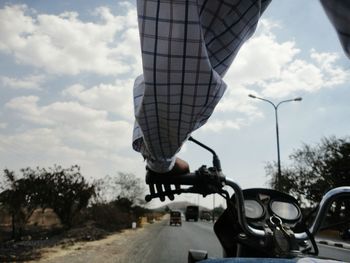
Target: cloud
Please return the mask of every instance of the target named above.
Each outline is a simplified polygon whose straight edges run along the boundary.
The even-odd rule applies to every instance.
[[[8,124],[3,122],[0,122],[0,129],[4,129],[8,127]]]
[[[271,21],[262,18],[257,32],[254,37],[244,44],[224,79],[229,86],[224,97],[218,105],[216,111],[219,113],[215,117],[221,120],[207,125],[217,125],[217,129],[239,129],[244,124],[248,126],[249,122],[262,117],[262,113],[247,96],[250,93],[272,99],[279,99],[291,96],[299,96],[305,93],[313,93],[326,88],[334,88],[349,81],[350,71],[343,68],[337,64],[338,54],[323,52],[318,52],[314,49],[310,50],[308,59],[300,57],[301,52],[295,41],[278,41],[272,29],[281,26]],[[234,119],[230,122],[225,120],[224,113],[230,113],[231,118],[237,114],[242,118],[246,119],[246,123]],[[207,130],[215,130],[216,128],[210,129]]]
[[[239,130],[241,127],[243,123],[243,120],[241,119],[236,119],[235,121],[229,120],[219,120],[215,119],[217,120],[211,120],[200,130],[203,131],[207,131],[219,133],[223,131],[225,129],[230,129]]]
[[[113,171],[124,171],[137,173],[142,166],[142,161],[139,166],[135,165],[135,158],[128,157],[127,154],[118,154],[118,149],[113,152],[108,153],[104,150],[100,148],[92,148],[88,150],[81,147],[77,147],[73,144],[67,144],[62,138],[62,136],[58,136],[58,131],[50,128],[36,128],[10,135],[4,135],[0,134],[0,156],[2,164],[6,164],[6,168],[18,170],[29,166],[34,168],[38,166],[43,167],[52,167],[55,163],[67,167],[76,164],[81,165],[84,176],[96,178],[105,176]],[[66,137],[70,136],[69,132]]]
[[[123,15],[114,15],[106,6],[94,10],[99,22],[84,22],[79,19],[79,14],[75,12],[65,12],[59,15],[43,14],[38,14],[24,5],[9,5],[0,10],[0,51],[13,55],[17,63],[36,67],[44,70],[49,73],[74,75],[83,72],[89,72],[101,75],[108,75],[135,74],[135,70],[140,70],[140,54],[137,27],[137,17],[135,7],[129,4],[121,4]]]
[[[23,89],[40,90],[41,88],[41,84],[45,81],[45,77],[41,75],[31,75],[26,77],[18,78],[13,78],[4,76],[0,77],[0,81],[3,86],[6,87],[14,89]]]
[[[306,92],[309,93],[313,93],[325,88],[332,88],[346,82],[349,78],[349,72],[336,65],[337,55],[332,53],[318,53],[313,50],[310,53],[310,61],[305,61],[300,59],[296,59],[292,62],[284,66],[279,79],[271,80],[266,80],[262,85],[262,95],[274,98],[279,98],[301,94]],[[322,61],[318,59],[322,57]]]
[[[300,51],[296,46],[296,43],[292,41],[286,41],[282,43],[277,42],[275,35],[270,31],[276,26],[268,21],[262,20],[257,33],[253,38],[245,43],[241,49],[236,59],[233,63],[225,79],[228,84],[234,88],[237,83],[247,85],[258,83],[267,80],[278,78],[283,70],[283,66],[291,62]]]
[[[39,89],[48,79],[36,73],[42,70],[55,81],[55,86],[62,87],[62,80],[65,84],[65,75],[85,74],[69,79],[67,83],[74,83],[63,90],[48,90],[42,98],[35,96],[19,96],[19,90],[14,91],[15,96],[4,105],[2,113],[11,118],[11,134],[0,133],[0,157],[2,163],[14,168],[21,168],[27,166],[51,166],[56,163],[64,165],[80,164],[88,176],[104,175],[113,171],[144,172],[144,165],[141,161],[136,165],[134,153],[142,161],[142,156],[132,151],[131,142],[133,121],[132,92],[134,77],[142,71],[139,38],[135,5],[123,1],[117,10],[118,14],[105,7],[99,7],[91,13],[96,17],[83,20],[77,12],[66,12],[56,15],[39,12],[24,5],[9,5],[0,9],[0,52],[12,58],[17,64],[27,66],[35,74],[21,77],[0,76],[0,84],[12,89]],[[87,84],[91,78],[94,83],[103,82],[95,85],[81,84],[76,80],[82,76]],[[110,76],[119,80],[108,84]],[[63,94],[61,98],[52,98],[53,94]],[[0,124],[0,129],[8,128],[5,122]]]
[[[333,53],[325,53],[327,52],[321,53],[315,51],[317,50],[313,49],[310,52],[310,56],[324,73],[323,84],[324,87],[335,87],[338,85],[345,83],[349,80],[350,76],[350,72],[349,70],[345,70],[342,68],[336,65],[336,63],[339,58],[339,54]]]
[[[91,150],[92,149],[99,149],[103,151],[108,155],[111,152],[115,153],[130,146],[132,130],[132,125],[128,122],[120,120],[116,121],[112,121],[108,119],[108,113],[105,111],[93,109],[82,105],[77,102],[57,102],[44,106],[38,106],[39,98],[35,96],[27,96],[25,97],[17,97],[5,104],[6,108],[17,114],[20,119],[27,121],[30,127],[37,126],[49,129],[55,136],[55,140],[58,140],[65,145],[73,146],[79,149]]]
[[[113,84],[102,84],[88,88],[85,87],[79,84],[72,85],[63,91],[63,95],[73,99],[76,99],[83,104],[98,110],[104,110],[116,114],[120,117],[126,120],[133,121],[132,91],[134,79],[128,79],[126,80],[118,80]]]
[[[0,158],[2,162],[12,169],[17,169],[29,166],[51,166],[56,163],[61,165],[68,166],[74,164],[78,164],[82,166],[84,174],[90,177],[100,177],[115,171],[125,171],[139,174],[144,169],[144,165],[141,161],[136,165],[134,153],[142,160],[141,156],[131,150],[132,123],[122,120],[111,120],[107,111],[94,109],[75,101],[58,101],[44,105],[38,96],[23,96],[12,99],[5,104],[5,110],[11,113],[12,124],[17,128],[10,134],[0,134]],[[6,123],[0,123],[0,128],[6,128]]]
[[[313,49],[309,52],[309,60],[298,58],[300,52],[295,41],[278,42],[273,32],[275,25],[267,20],[262,20],[259,31],[255,37],[254,37],[243,46],[237,58],[234,62],[225,79],[231,88],[235,89],[236,86],[248,90],[252,86],[263,96],[273,98],[279,98],[305,92],[314,92],[324,88],[334,87],[345,82],[349,79],[350,72],[336,64],[339,55],[332,53],[321,53]]]

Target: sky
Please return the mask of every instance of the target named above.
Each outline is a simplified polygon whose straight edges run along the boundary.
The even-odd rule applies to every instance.
[[[0,169],[18,170],[27,167],[51,167],[56,164],[66,167],[76,164],[81,166],[82,174],[90,180],[108,175],[113,176],[120,172],[133,173],[143,180],[145,173],[145,164],[142,157],[131,149],[131,139],[134,120],[132,98],[133,81],[142,71],[135,1],[101,0],[51,1],[37,0],[0,1]],[[207,124],[192,134],[195,138],[212,147],[219,155],[225,175],[237,181],[242,188],[265,187],[268,179],[264,167],[277,159],[274,109],[268,103],[248,97],[250,93],[276,102],[301,96],[303,101],[285,103],[278,108],[281,158],[282,166],[290,164],[289,155],[304,144],[316,145],[325,136],[345,137],[349,135],[350,127],[349,85],[350,73],[350,64],[341,47],[335,32],[318,1],[314,0],[280,0],[272,2],[264,14],[253,37],[243,46],[224,79],[228,86],[226,93]],[[211,155],[188,141],[178,155],[189,162],[192,170],[203,164],[211,165]],[[193,196],[184,196],[175,200],[189,200],[210,207],[212,199],[204,199]],[[154,201],[150,206],[157,206],[160,202]]]

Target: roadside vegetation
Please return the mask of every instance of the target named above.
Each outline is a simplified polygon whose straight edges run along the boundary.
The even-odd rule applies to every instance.
[[[309,215],[309,222],[312,222],[315,209],[325,193],[334,188],[344,186],[350,186],[350,138],[325,137],[317,145],[311,145],[305,144],[299,149],[294,150],[289,156],[290,164],[282,167],[281,176],[281,186],[283,191],[292,195],[301,202],[304,208],[304,212]],[[323,229],[338,231],[340,236],[350,229],[350,198],[346,197],[334,201],[323,224]],[[266,172],[270,179],[270,187],[277,188],[277,163],[269,163],[266,167]]]
[[[119,231],[126,228],[131,228],[133,222],[138,222],[140,218],[147,216],[150,220],[160,215],[144,207],[143,198],[144,191],[142,182],[134,174],[124,173],[119,173],[115,176],[109,176],[89,183],[81,173],[79,166],[74,165],[68,168],[57,166],[50,168],[26,168],[21,170],[19,175],[5,168],[0,178],[0,261],[36,259],[39,255],[35,248],[50,245],[73,243],[77,241],[95,240],[103,237],[112,232]]]

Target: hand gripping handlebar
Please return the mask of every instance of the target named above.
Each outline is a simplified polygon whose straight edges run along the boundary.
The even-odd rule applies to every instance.
[[[235,199],[238,216],[238,220],[245,233],[255,236],[265,237],[265,233],[263,230],[255,229],[248,225],[245,215],[244,200],[242,189],[233,181],[225,178],[225,177],[221,172],[214,168],[207,168],[206,166],[202,166],[196,171],[197,172],[179,175],[164,175],[153,173],[149,170],[146,175],[146,182],[149,186],[150,194],[146,195],[145,199],[148,202],[154,198],[158,198],[163,202],[167,196],[170,200],[173,200],[175,194],[190,193],[200,194],[204,196],[211,194],[218,194],[225,195],[228,202],[230,200],[227,191],[222,188],[226,185],[230,187],[235,191]],[[189,186],[186,188],[181,188],[184,186]]]
[[[158,198],[163,202],[167,196],[170,200],[174,200],[174,194],[191,193],[200,194],[204,196],[217,193],[225,197],[228,202],[230,200],[228,192],[222,188],[226,185],[232,188],[235,193],[235,206],[237,210],[238,220],[242,229],[246,233],[258,237],[263,237],[267,234],[262,230],[256,229],[248,225],[245,213],[244,198],[242,190],[237,183],[225,177],[222,173],[219,159],[215,152],[207,146],[190,137],[189,140],[199,145],[209,151],[213,154],[213,167],[208,168],[203,166],[193,173],[178,175],[164,175],[151,172],[153,171],[148,171],[146,175],[146,182],[149,186],[150,194],[146,195],[145,200],[148,202],[154,198]],[[346,196],[350,197],[350,186],[346,186],[333,189],[326,193],[320,203],[318,211],[315,219],[309,230],[309,232],[313,235],[317,232],[332,202],[338,198]],[[295,238],[298,240],[304,240],[308,238],[308,235],[305,231],[300,233],[295,233]]]
[[[146,175],[146,182],[149,186],[150,194],[145,196],[145,200],[148,202],[154,198],[158,198],[163,202],[167,196],[170,200],[174,200],[174,195],[184,193],[193,193],[200,194],[204,196],[217,193],[224,196],[229,203],[230,198],[227,191],[222,188],[226,185],[230,186],[235,191],[236,197],[235,199],[239,222],[245,233],[262,237],[266,235],[264,231],[250,227],[246,220],[245,214],[244,199],[242,189],[233,181],[225,178],[225,177],[222,173],[221,164],[218,156],[215,151],[192,137],[189,137],[189,140],[209,151],[213,156],[213,167],[208,168],[205,166],[200,167],[197,172],[179,175],[162,175],[148,171]],[[180,187],[182,186],[189,186],[186,188]]]
[[[146,195],[145,199],[148,202],[154,198],[158,198],[163,202],[167,196],[171,200],[173,200],[175,194],[188,193],[193,193],[200,194],[204,196],[214,193],[218,193],[222,192],[222,189],[225,184],[225,177],[218,171],[214,168],[208,168],[205,166],[201,166],[197,171],[193,173],[174,175],[165,175],[153,173],[152,171],[148,171],[146,175],[146,182],[149,186],[150,194]],[[186,188],[180,186],[190,186]]]

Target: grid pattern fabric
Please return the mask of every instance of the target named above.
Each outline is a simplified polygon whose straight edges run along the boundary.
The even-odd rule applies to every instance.
[[[335,28],[342,46],[349,59],[350,57],[350,0],[321,0],[322,5],[331,22]]]
[[[272,0],[137,0],[137,7],[143,66],[143,74],[136,79],[134,85],[134,100],[135,122],[133,136],[133,148],[144,156],[150,169],[161,173],[169,171],[173,166],[176,154],[193,131],[200,127],[207,121],[226,89],[226,85],[222,78],[228,69],[242,45],[254,32],[260,17]],[[349,57],[350,47],[350,0],[321,0],[322,5],[335,28],[345,52]]]
[[[134,99],[136,123],[134,129],[133,145],[134,149],[141,152],[148,161],[150,168],[158,172],[165,172],[172,168],[174,157],[190,134],[206,122],[226,89],[226,85],[222,78],[235,57],[240,47],[254,32],[261,14],[270,1],[256,0],[137,0],[137,6],[143,65],[143,74],[136,79],[134,86]]]

